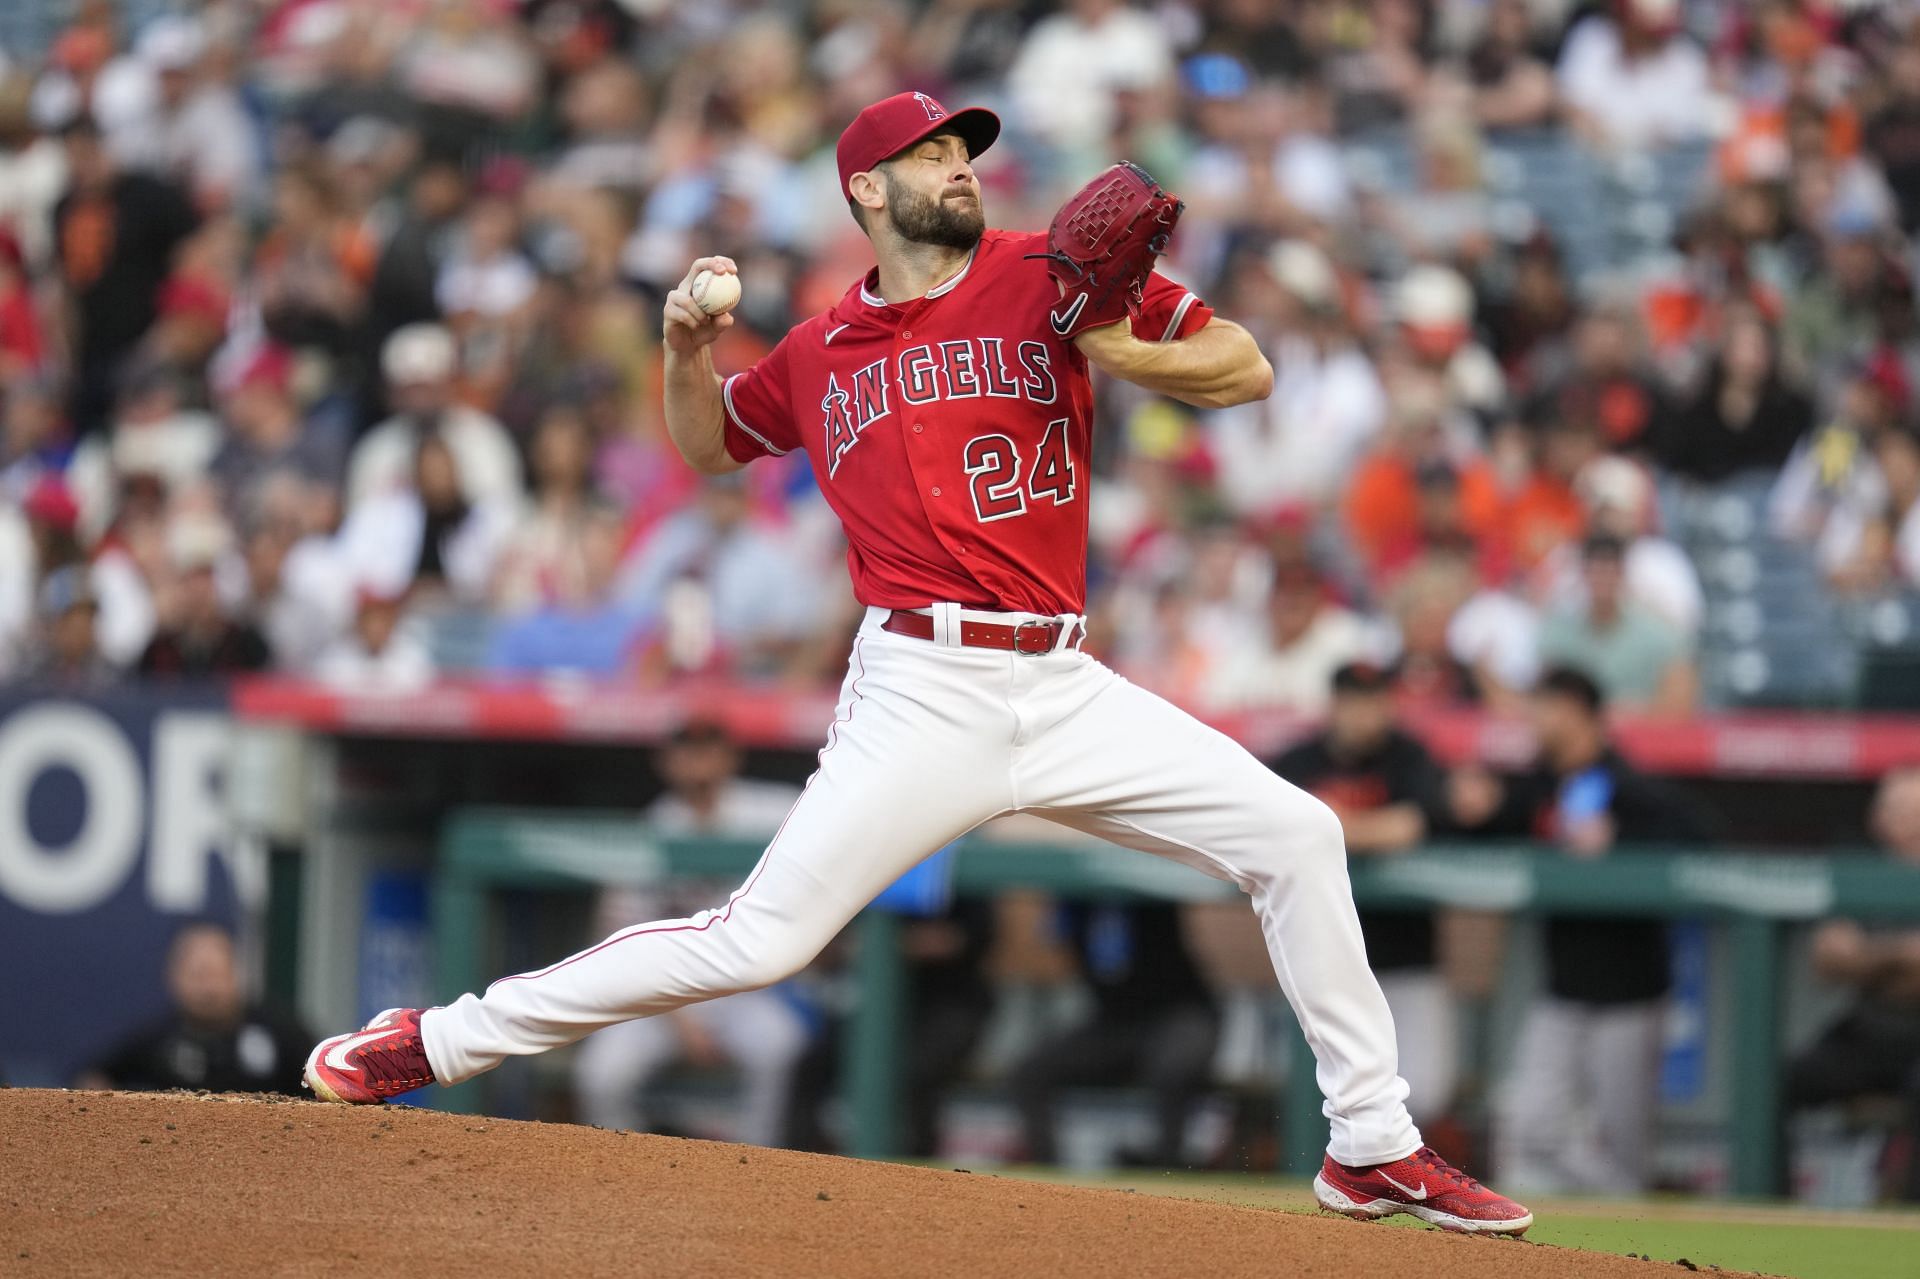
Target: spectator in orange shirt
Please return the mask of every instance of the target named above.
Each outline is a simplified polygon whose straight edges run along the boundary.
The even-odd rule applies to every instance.
[[[1434,541],[1466,537],[1481,555],[1485,571],[1498,572],[1505,549],[1499,545],[1502,503],[1493,469],[1480,457],[1457,458],[1442,424],[1437,403],[1418,393],[1398,396],[1393,420],[1381,445],[1358,466],[1349,489],[1345,513],[1348,529],[1375,582],[1394,577]]]
[[[1630,307],[1605,301],[1578,319],[1569,346],[1570,364],[1558,378],[1548,380],[1524,411],[1535,422],[1581,422],[1597,430],[1606,448],[1625,451],[1647,448],[1649,433],[1662,411],[1660,392],[1647,364],[1641,318]]]
[[[1524,443],[1531,464],[1522,482],[1505,505],[1504,538],[1516,569],[1529,572],[1556,549],[1580,538],[1586,530],[1586,512],[1575,487],[1575,477],[1600,451],[1596,434],[1588,423],[1576,419],[1547,421]]]

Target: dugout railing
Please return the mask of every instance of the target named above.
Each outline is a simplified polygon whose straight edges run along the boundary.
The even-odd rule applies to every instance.
[[[1455,844],[1350,865],[1355,898],[1365,906],[1455,907],[1516,913],[1609,914],[1712,920],[1729,932],[1731,966],[1727,1128],[1731,1190],[1746,1197],[1779,1193],[1782,966],[1788,926],[1833,916],[1886,921],[1920,921],[1920,870],[1870,853],[1791,855],[1637,849],[1586,861],[1525,844]],[[431,900],[435,979],[441,993],[482,988],[487,979],[488,897],[498,889],[575,888],[653,882],[671,875],[743,877],[762,852],[762,841],[655,838],[637,816],[474,808],[452,814],[443,829]],[[978,895],[1025,888],[1073,898],[1151,897],[1190,902],[1232,899],[1239,890],[1180,865],[1099,842],[1030,845],[974,838],[955,849],[950,865],[952,892]],[[881,1158],[897,1152],[900,1044],[907,1013],[897,914],[870,908],[856,919],[855,977],[860,992],[846,1044],[845,1077],[852,1154]],[[1326,1130],[1311,1064],[1296,1032],[1282,1100],[1285,1168],[1303,1175],[1317,1166]],[[442,1093],[439,1103],[454,1110],[478,1107],[480,1093],[463,1088]]]

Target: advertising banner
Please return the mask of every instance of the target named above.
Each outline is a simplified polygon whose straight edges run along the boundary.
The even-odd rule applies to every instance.
[[[232,835],[224,793],[233,733],[223,691],[135,690],[66,695],[0,687],[0,1075],[15,1085],[61,1085],[165,1010],[164,961],[170,938],[183,920],[209,919],[233,926],[264,897],[262,864]]]

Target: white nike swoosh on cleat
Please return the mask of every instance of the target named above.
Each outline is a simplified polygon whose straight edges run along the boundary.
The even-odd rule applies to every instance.
[[[392,1033],[393,1028],[388,1027],[369,1032],[363,1032],[343,1039],[328,1050],[323,1059],[328,1066],[338,1070],[354,1070],[346,1055],[360,1046],[380,1039]]]
[[[1406,1186],[1382,1171],[1381,1176],[1392,1185],[1411,1198],[1417,1201],[1424,1201],[1427,1197],[1427,1190],[1423,1181],[1418,1190]]]

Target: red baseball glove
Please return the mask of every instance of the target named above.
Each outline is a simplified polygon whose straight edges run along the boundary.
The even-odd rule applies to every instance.
[[[1050,313],[1051,326],[1062,339],[1070,338],[1085,330],[1110,324],[1139,313],[1144,285],[1157,257],[1164,252],[1185,204],[1161,188],[1139,165],[1122,161],[1097,176],[1066,201],[1053,218],[1048,231],[1048,253],[1027,255],[1048,260],[1048,271],[1063,288],[1060,302]]]

